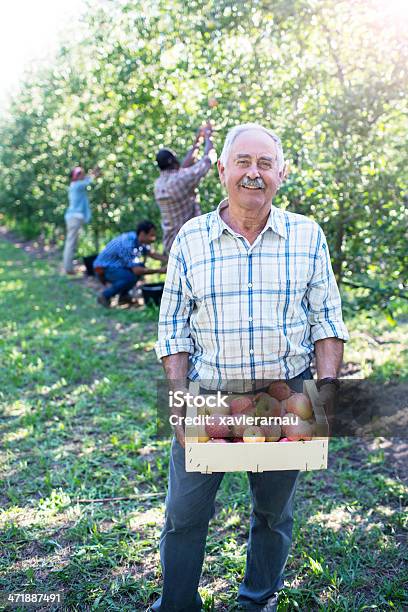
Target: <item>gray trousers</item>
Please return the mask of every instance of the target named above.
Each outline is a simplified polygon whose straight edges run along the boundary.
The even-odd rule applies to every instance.
[[[81,228],[84,223],[84,220],[79,218],[73,217],[69,217],[66,221],[66,230],[67,230],[65,243],[64,247],[63,258],[63,264],[65,272],[73,272],[73,260],[77,244],[78,238],[79,233]]]
[[[163,594],[152,606],[152,611],[169,612],[194,612],[202,609],[202,601],[197,591],[202,568],[209,522],[215,512],[214,501],[224,473],[203,474],[185,471],[185,451],[174,437],[171,450],[168,491],[166,502],[165,522],[160,539],[160,552],[163,576]],[[283,573],[292,540],[293,512],[294,498],[299,471],[277,471],[276,472],[248,473],[252,505],[245,575],[238,591],[238,603],[242,609],[260,610],[274,594],[283,587]],[[312,378],[309,369],[287,383],[296,391],[302,391],[303,380]]]

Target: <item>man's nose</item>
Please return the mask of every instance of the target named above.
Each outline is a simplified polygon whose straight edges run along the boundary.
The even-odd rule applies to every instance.
[[[260,176],[258,167],[256,163],[254,162],[251,166],[247,168],[247,177],[253,180],[259,177]]]

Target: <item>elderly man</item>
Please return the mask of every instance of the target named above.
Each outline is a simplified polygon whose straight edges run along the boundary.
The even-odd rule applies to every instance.
[[[86,175],[84,170],[80,165],[71,170],[70,177],[70,184],[68,192],[69,205],[65,214],[66,230],[67,230],[63,256],[63,264],[66,275],[74,275],[73,260],[80,230],[83,225],[91,220],[91,213],[87,191],[88,187],[94,178],[100,177],[100,171],[97,166]]]
[[[172,389],[184,389],[187,380],[199,380],[202,388],[221,389],[230,381],[239,380],[249,389],[261,388],[266,380],[286,380],[293,389],[301,390],[303,380],[311,377],[309,365],[315,353],[319,386],[335,384],[343,355],[343,342],[349,338],[342,319],[340,297],[331,266],[326,240],[320,227],[309,218],[275,208],[272,201],[284,177],[284,160],[280,140],[266,128],[255,124],[246,124],[233,128],[227,136],[218,165],[220,178],[228,194],[217,210],[188,222],[179,233],[170,253],[167,278],[161,306],[157,350]],[[224,473],[202,474],[185,472],[184,433],[180,425],[172,444],[165,521],[160,544],[164,583],[162,596],[153,606],[153,610],[193,611],[201,609],[201,600],[197,590],[203,561],[208,523],[214,511],[214,500]],[[240,610],[276,610],[278,593],[283,586],[283,573],[291,542],[297,471],[248,473],[252,497],[252,509],[245,576],[237,594]]]
[[[164,252],[168,253],[176,236],[182,225],[192,218],[201,214],[201,210],[198,202],[196,189],[200,181],[208,172],[211,166],[216,160],[216,154],[211,139],[212,128],[209,123],[199,129],[193,145],[181,164],[174,152],[169,149],[161,149],[158,153],[156,159],[161,174],[155,183],[154,190],[155,198],[161,212]],[[197,162],[196,157],[202,139],[204,139],[204,156]]]

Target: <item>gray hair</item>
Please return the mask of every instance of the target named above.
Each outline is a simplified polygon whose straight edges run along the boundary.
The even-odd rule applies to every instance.
[[[247,130],[261,130],[272,138],[276,145],[279,171],[283,171],[284,167],[284,159],[283,150],[280,138],[269,129],[259,124],[253,123],[244,123],[236,126],[230,129],[227,134],[221,154],[219,158],[222,165],[225,166],[229,156],[232,145],[238,135]]]

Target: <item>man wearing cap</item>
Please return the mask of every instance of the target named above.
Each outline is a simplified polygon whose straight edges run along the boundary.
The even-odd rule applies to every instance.
[[[181,164],[173,150],[165,148],[160,150],[157,155],[156,160],[160,170],[160,175],[155,184],[154,190],[155,198],[161,212],[164,252],[168,254],[172,244],[179,230],[189,219],[201,215],[201,210],[198,202],[196,189],[201,179],[205,176],[216,159],[216,154],[211,139],[212,127],[209,123],[198,131],[194,144]],[[204,156],[197,162],[196,157],[202,138],[204,138]]]
[[[82,167],[78,166],[73,168],[70,174],[71,181],[68,191],[69,206],[65,214],[65,219],[67,232],[66,237],[63,256],[63,266],[66,274],[72,275],[75,274],[73,266],[73,259],[80,230],[83,224],[89,222],[91,218],[91,213],[87,191],[87,187],[92,182],[93,178],[100,176],[100,171],[98,167],[92,170],[86,175]]]

